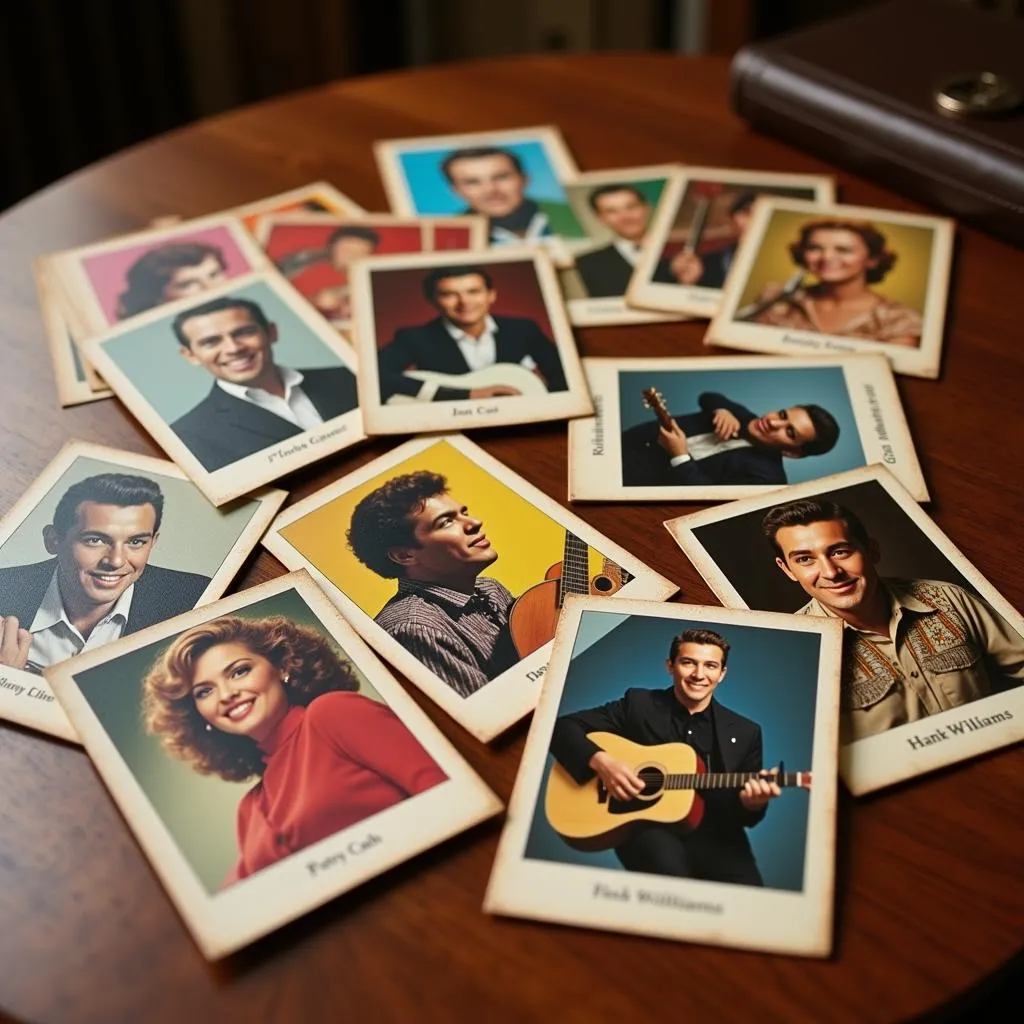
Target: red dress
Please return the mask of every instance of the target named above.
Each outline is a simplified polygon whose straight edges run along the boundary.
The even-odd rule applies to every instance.
[[[445,781],[447,777],[396,715],[385,705],[356,693],[336,690],[317,697],[306,709],[292,706],[274,732],[261,745],[265,767],[263,779],[244,795],[236,812],[239,859],[223,886],[237,881],[401,801]]]

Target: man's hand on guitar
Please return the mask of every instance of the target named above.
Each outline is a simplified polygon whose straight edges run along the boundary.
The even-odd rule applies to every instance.
[[[701,259],[694,253],[683,250],[670,261],[670,271],[679,283],[686,285],[696,285],[704,274],[704,265]]]
[[[774,773],[764,769],[760,774],[760,778],[748,779],[739,793],[740,802],[744,809],[751,812],[761,810],[774,798],[781,794],[781,789],[774,780]]]
[[[603,751],[599,751],[590,758],[589,766],[598,776],[613,799],[627,801],[642,793],[645,787],[643,781],[626,765]]]
[[[522,395],[521,391],[514,387],[503,385],[495,385],[472,389],[469,392],[469,397],[474,399],[501,396]]]
[[[741,427],[740,421],[734,414],[725,409],[717,409],[713,415],[713,422],[714,432],[717,438],[723,441],[733,439],[739,435]]]
[[[673,420],[671,429],[659,425],[658,444],[672,458],[687,454],[687,438],[677,422]]]
[[[19,620],[14,616],[0,616],[0,665],[18,669],[25,669],[28,660],[31,644],[31,633],[26,629],[19,627]]]

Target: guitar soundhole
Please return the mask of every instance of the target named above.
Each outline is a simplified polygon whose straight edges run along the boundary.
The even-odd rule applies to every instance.
[[[597,576],[592,581],[593,588],[600,593],[609,593],[614,587],[614,583],[608,576]]]
[[[641,794],[631,800],[621,801],[613,798],[608,801],[608,811],[612,814],[620,814],[643,810],[651,806],[659,801],[663,792],[665,772],[660,768],[651,765],[640,767],[636,772],[644,783],[645,788]]]

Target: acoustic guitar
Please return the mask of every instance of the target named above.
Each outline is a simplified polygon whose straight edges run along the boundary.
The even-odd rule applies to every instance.
[[[711,789],[741,789],[748,779],[761,777],[757,772],[708,773],[702,759],[692,747],[681,742],[644,746],[607,732],[596,731],[588,734],[588,738],[613,757],[627,765],[643,780],[645,787],[641,795],[627,801],[613,799],[597,776],[580,786],[556,761],[552,767],[545,792],[545,813],[552,827],[569,846],[586,851],[604,850],[619,845],[636,829],[655,823],[671,826],[682,832],[689,832],[699,826],[705,805],[699,791]],[[782,787],[811,788],[811,772],[785,773],[782,763],[771,771],[770,780]]]
[[[633,578],[631,574],[605,556],[600,574],[590,577],[587,543],[566,530],[562,561],[551,566],[545,574],[544,580],[523,592],[512,606],[509,617],[509,628],[516,649],[522,659],[554,638],[559,614],[567,594],[609,595],[615,593]]]
[[[421,370],[405,370],[402,375],[416,380],[434,382],[441,386],[468,390],[502,385],[516,388],[523,396],[540,397],[549,393],[546,385],[541,377],[521,365],[513,363],[496,363],[482,369],[461,374],[450,374]],[[391,405],[422,401],[416,397],[395,393],[387,399],[385,404]]]

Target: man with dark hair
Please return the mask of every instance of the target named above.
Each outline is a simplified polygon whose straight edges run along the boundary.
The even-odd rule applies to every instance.
[[[530,198],[526,195],[529,179],[521,160],[512,150],[491,146],[481,146],[455,150],[446,156],[440,167],[452,190],[467,203],[466,213],[488,217],[490,241],[494,244],[537,240],[553,234],[579,235],[580,230],[567,203]]]
[[[374,618],[378,625],[461,696],[467,697],[520,661],[507,625],[514,597],[500,582],[479,575],[499,558],[483,530],[482,521],[470,515],[468,508],[448,494],[446,477],[431,472],[421,471],[394,477],[363,498],[354,510],[347,538],[351,550],[361,562],[384,579],[398,579],[398,590]]]
[[[408,370],[458,376],[501,364],[511,364],[532,372],[551,393],[568,389],[557,347],[533,319],[490,314],[499,296],[486,267],[465,265],[434,268],[423,279],[423,294],[440,314],[425,324],[397,329],[393,339],[378,352],[381,402],[400,396],[419,401],[440,401],[522,394],[518,386],[502,384],[461,388],[407,375]]]
[[[825,454],[834,447],[839,435],[839,425],[826,409],[814,404],[796,405],[757,416],[746,408],[718,393],[704,392],[697,398],[701,412],[674,417],[671,429],[654,422],[638,424],[622,433],[623,485],[628,486],[771,485],[788,483],[782,460]]]
[[[639,258],[651,215],[651,206],[642,192],[632,184],[606,184],[591,191],[588,196],[588,204],[598,218],[615,236],[606,246],[576,256],[575,265],[590,298],[623,297]],[[654,281],[674,283],[675,279],[669,271],[667,262],[660,261],[653,276]]]
[[[57,503],[52,523],[43,528],[44,549],[54,557],[43,562],[0,569],[0,665],[35,671],[192,609],[210,583],[207,576],[148,565],[162,520],[164,497],[158,485],[150,478],[118,473],[106,473],[84,479],[70,487]]]
[[[149,250],[136,259],[126,273],[126,289],[118,298],[117,319],[125,319],[160,305],[214,288],[227,280],[227,268],[223,252],[219,247],[203,242],[185,242],[169,242]]]
[[[207,471],[215,471],[267,447],[314,428],[357,407],[355,376],[346,366],[297,370],[275,364],[272,349],[278,338],[277,328],[256,302],[227,295],[178,313],[172,325],[180,346],[180,353],[187,362],[210,373],[216,381],[205,399],[170,425]]]
[[[1024,639],[984,600],[962,587],[946,581],[881,577],[876,569],[882,549],[852,510],[827,499],[806,499],[773,507],[762,517],[762,531],[773,547],[777,567],[810,598],[797,614],[836,616],[844,621],[844,661],[841,708],[841,737],[847,743],[963,705],[1024,682]]]
[[[758,195],[752,190],[743,190],[734,197],[728,208],[735,232],[734,239],[724,247],[706,252],[700,255],[685,249],[672,258],[669,265],[670,280],[681,284],[712,288],[722,288],[750,219],[752,207]]]
[[[763,884],[746,832],[763,819],[769,801],[780,794],[779,786],[762,769],[762,734],[759,725],[718,703],[714,693],[726,675],[730,644],[719,633],[694,627],[672,638],[666,666],[673,685],[665,689],[628,688],[622,698],[599,707],[564,715],[555,724],[550,753],[579,785],[598,775],[612,800],[630,801],[643,792],[646,786],[634,769],[611,756],[588,737],[591,732],[609,732],[639,744],[683,743],[695,749],[709,772],[762,773],[735,790],[709,790],[702,794],[705,804],[703,819],[695,830],[688,832],[657,823],[634,833],[614,849],[626,870],[758,886]]]

